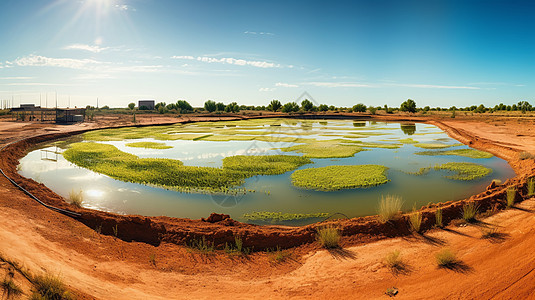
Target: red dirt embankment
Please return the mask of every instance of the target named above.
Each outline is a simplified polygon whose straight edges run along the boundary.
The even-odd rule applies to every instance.
[[[19,159],[25,155],[26,151],[34,145],[46,141],[78,134],[89,129],[72,128],[72,130],[38,135],[9,144],[2,152],[0,166],[8,176],[45,203],[59,208],[71,210],[82,214],[76,219],[84,224],[106,235],[115,235],[122,240],[142,242],[158,246],[161,242],[180,245],[205,237],[219,248],[223,248],[225,244],[234,242],[235,236],[241,236],[245,246],[260,250],[278,247],[288,248],[314,242],[317,227],[325,224],[315,224],[299,227],[269,226],[261,226],[246,224],[229,219],[214,223],[196,220],[162,217],[149,217],[134,215],[122,215],[81,208],[76,208],[66,203],[64,199],[43,185],[19,175],[15,169]],[[517,199],[527,198],[526,178],[535,175],[533,160],[518,160],[518,149],[513,148],[514,143],[504,144],[480,137],[463,128],[460,121],[448,121],[432,120],[428,123],[436,125],[458,140],[473,147],[487,151],[507,160],[518,174],[500,186],[492,185],[484,192],[464,200],[431,205],[422,208],[423,220],[422,225],[423,231],[432,228],[434,224],[434,213],[437,207],[442,207],[444,223],[459,218],[459,213],[467,200],[477,202],[481,211],[503,209],[505,205],[506,188],[513,185],[517,187]],[[411,234],[406,222],[408,217],[404,216],[393,224],[389,223],[383,224],[374,217],[365,217],[335,221],[348,242],[355,243]],[[240,116],[236,117],[197,118],[162,120],[164,124],[180,121],[184,122],[228,119],[244,119],[249,117]],[[382,116],[383,120],[387,119],[411,121],[417,118],[393,116],[388,117]],[[104,127],[115,127],[128,125],[120,122],[112,122]],[[340,118],[353,117],[350,115],[335,115]],[[327,117],[311,115],[307,117]]]

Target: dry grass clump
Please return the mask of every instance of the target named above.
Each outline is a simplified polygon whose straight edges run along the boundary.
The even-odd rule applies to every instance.
[[[442,209],[438,207],[435,213],[435,223],[436,227],[441,228],[444,226],[443,223],[443,218]]]
[[[394,219],[399,215],[403,202],[401,196],[388,195],[385,197],[382,196],[379,205],[378,210],[379,220],[384,223]]]
[[[535,158],[535,155],[531,154],[530,152],[524,151],[519,153],[519,158],[520,160],[533,159]]]
[[[66,300],[75,299],[73,295],[68,291],[65,285],[60,277],[49,274],[34,277],[34,291],[30,298],[31,299],[35,299]]]
[[[535,195],[535,178],[530,178],[527,182],[527,190],[528,190],[527,194],[528,196],[532,196]]]
[[[469,222],[473,222],[476,221],[476,216],[478,212],[479,208],[474,202],[470,202],[464,205],[463,206],[463,212],[462,217],[465,221]]]
[[[75,206],[76,207],[80,208],[82,207],[83,199],[83,191],[81,190],[80,189],[77,193],[75,190],[71,190],[69,193],[69,198],[71,202],[71,204]]]
[[[335,227],[331,225],[327,225],[327,226],[320,228],[318,228],[317,232],[316,239],[318,242],[323,248],[330,249],[340,248],[340,241],[341,235],[338,229],[338,228]]]
[[[444,248],[435,254],[436,261],[439,267],[445,267],[447,268],[452,266],[456,264],[457,261],[456,254],[449,249],[448,248]]]
[[[513,206],[515,202],[516,194],[517,191],[515,187],[510,187],[508,188],[507,189],[507,196],[506,198],[507,208],[509,208]]]
[[[416,211],[413,207],[413,211],[409,216],[409,224],[412,232],[419,233],[421,228],[422,218],[422,213],[418,211]]]
[[[399,250],[395,250],[391,252],[385,257],[385,263],[387,267],[393,270],[399,270],[404,269],[404,263],[402,259],[401,258],[400,252]]]

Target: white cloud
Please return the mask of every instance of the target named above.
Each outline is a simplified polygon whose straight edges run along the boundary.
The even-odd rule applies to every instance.
[[[261,32],[249,31],[245,31],[244,34],[257,35],[264,35],[269,36],[273,36],[276,34],[269,32]]]
[[[192,56],[173,56],[170,58],[175,59],[182,59],[193,60],[196,58]]]
[[[299,87],[298,85],[285,83],[283,83],[279,82],[275,84],[276,87],[280,87],[295,88]]]
[[[467,86],[455,86],[439,85],[419,84],[388,84],[386,85],[393,86],[405,87],[418,88],[425,88],[444,89],[468,89],[477,90],[481,89],[479,87]]]
[[[51,58],[32,54],[28,56],[15,59],[14,63],[19,66],[38,66],[59,67],[77,69],[95,69],[96,66],[102,64],[101,62],[91,59],[82,59],[60,58]]]
[[[262,92],[270,92],[275,90],[275,88],[260,88],[259,91]]]
[[[118,4],[117,3],[114,7],[117,9],[122,10],[120,11],[124,11],[131,10],[131,7],[127,5],[123,4],[122,5]]]
[[[359,83],[353,82],[309,82],[305,84],[321,87],[337,88],[340,87],[373,87],[372,85],[368,84]]]
[[[110,47],[101,47],[97,45],[76,44],[75,44],[71,45],[69,45],[63,48],[63,49],[68,50],[82,50],[91,52],[95,53],[99,53],[106,50],[110,49]]]
[[[192,57],[194,56],[172,56],[171,58],[175,59],[196,60],[201,62],[212,63],[216,63],[229,64],[241,66],[247,66],[245,65],[261,68],[276,68],[281,66],[272,62],[262,61],[253,61],[241,59],[231,58],[219,58],[204,56]]]

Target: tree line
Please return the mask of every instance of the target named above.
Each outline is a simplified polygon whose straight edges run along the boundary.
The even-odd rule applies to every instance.
[[[389,114],[399,111],[411,113],[434,111],[467,111],[479,113],[502,111],[520,111],[523,113],[530,111],[535,111],[535,109],[529,102],[524,100],[520,101],[516,104],[508,105],[501,103],[492,107],[485,107],[482,103],[478,106],[474,105],[461,108],[454,106],[448,108],[424,106],[426,107],[417,107],[416,102],[409,98],[398,107],[380,106],[367,106],[361,102],[351,107],[336,107],[333,105],[322,104],[316,105],[308,99],[304,99],[300,104],[294,101],[283,104],[278,100],[274,99],[266,106],[240,105],[236,102],[232,102],[228,104],[211,100],[205,102],[203,107],[195,108],[185,100],[179,100],[175,103],[168,104],[164,102],[160,102],[155,105],[155,110],[160,113],[177,112],[182,114],[206,111],[210,113],[216,113],[220,112],[235,113],[242,111],[267,111],[288,113],[307,112],[325,112],[329,111],[348,112],[368,112],[375,115],[377,111],[382,110]],[[130,103],[127,107],[131,110],[135,110],[135,103]],[[149,110],[145,107],[140,107],[139,110]]]

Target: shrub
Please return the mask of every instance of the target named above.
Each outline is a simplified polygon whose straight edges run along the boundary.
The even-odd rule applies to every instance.
[[[329,225],[322,228],[318,228],[316,239],[321,246],[327,249],[339,248],[340,246],[339,244],[341,236],[339,231],[336,227]]]
[[[440,228],[444,227],[443,226],[443,218],[442,209],[438,207],[435,213],[435,225]]]
[[[0,284],[3,290],[4,290],[3,295],[6,295],[6,299],[8,299],[20,296],[23,292],[21,288],[10,278],[5,278]]]
[[[439,267],[448,267],[456,263],[457,259],[455,253],[453,253],[450,249],[444,248],[435,254],[436,261]]]
[[[519,154],[519,158],[520,160],[533,159],[535,156],[529,152],[525,151],[524,151],[520,153]]]
[[[290,258],[290,253],[287,251],[281,250],[280,246],[277,246],[275,250],[270,252],[269,251],[270,256],[270,260],[276,263],[280,263],[285,261],[289,256]]]
[[[80,190],[77,192],[73,190],[72,189],[69,193],[69,198],[71,202],[71,204],[78,208],[82,207],[83,199],[83,194],[82,190]]]
[[[465,221],[470,222],[474,222],[476,219],[476,215],[478,211],[479,207],[473,202],[471,202],[464,205],[463,206],[463,213],[462,217]]]
[[[527,187],[528,191],[527,194],[528,196],[532,196],[535,195],[535,178],[530,178],[527,183]]]
[[[198,251],[204,254],[210,253],[214,251],[214,246],[208,242],[207,243],[206,238],[204,235],[202,238],[194,239],[188,244],[187,245],[188,247]]]
[[[391,269],[402,269],[403,267],[403,262],[400,255],[400,251],[399,250],[395,250],[391,252],[385,257],[385,262],[387,267]]]
[[[507,199],[506,197],[507,204],[507,208],[509,208],[513,206],[515,202],[516,194],[517,191],[515,187],[511,187],[507,188]]]
[[[409,222],[411,230],[417,233],[419,233],[421,228],[422,219],[422,215],[421,212],[417,211],[413,208],[413,212],[409,215]]]
[[[59,276],[55,276],[50,274],[45,274],[34,278],[34,292],[32,296],[33,299],[47,299],[60,300],[75,299],[67,289],[65,285]]]
[[[394,219],[398,216],[402,206],[402,201],[401,197],[393,195],[388,195],[385,197],[382,196],[380,201],[378,210],[379,218],[381,222],[387,222]]]

